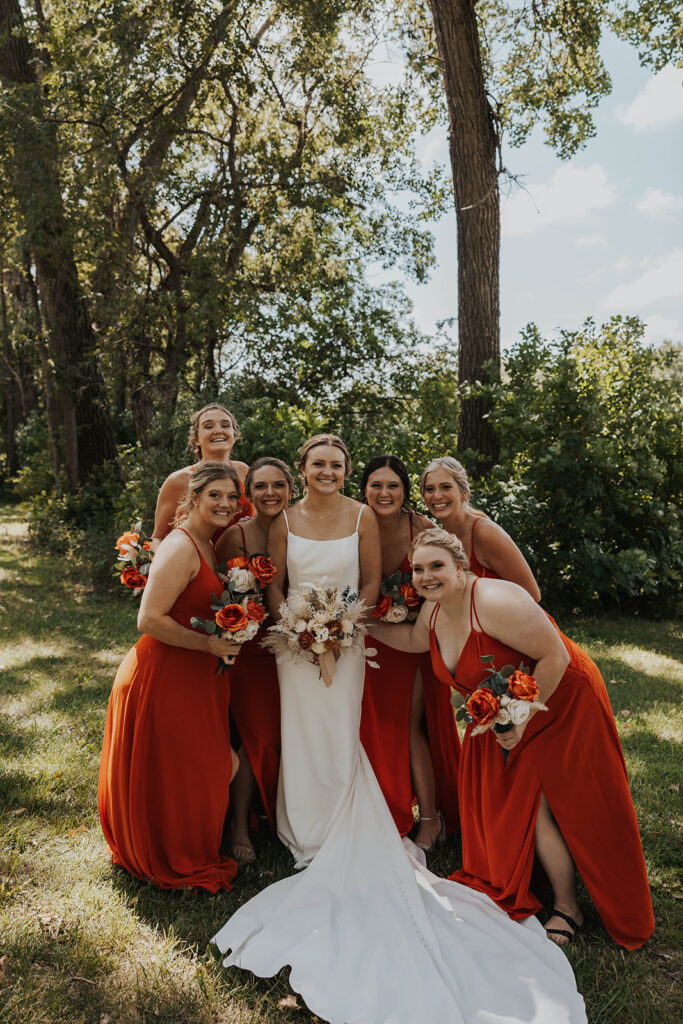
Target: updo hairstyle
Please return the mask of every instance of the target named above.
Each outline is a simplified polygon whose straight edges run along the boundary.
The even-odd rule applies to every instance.
[[[461,566],[465,571],[469,570],[469,561],[466,555],[464,547],[458,537],[438,527],[432,527],[416,535],[409,548],[408,557],[412,566],[414,550],[421,546],[432,546],[446,549],[456,564]]]
[[[256,471],[267,466],[273,467],[279,470],[285,478],[292,498],[297,496],[297,488],[290,467],[283,461],[274,457],[267,456],[259,458],[250,464],[245,478],[244,485],[246,496],[251,500],[251,487],[253,480],[253,476]]]
[[[410,480],[407,468],[404,462],[398,456],[387,454],[381,454],[371,459],[364,468],[360,485],[361,494],[360,499],[363,503],[368,504],[365,493],[370,475],[381,468],[389,468],[398,476],[403,486],[404,494],[401,508],[409,512],[413,510],[410,501]]]
[[[231,412],[218,404],[213,403],[203,407],[192,415],[190,422],[190,427],[187,445],[188,449],[192,452],[194,458],[201,458],[201,449],[198,442],[198,436],[199,424],[202,416],[206,413],[212,410],[216,410],[226,415],[232,423],[235,441],[241,437],[241,432],[237,420]]]
[[[201,493],[208,485],[217,480],[224,479],[231,479],[236,487],[239,496],[241,489],[240,480],[236,470],[225,462],[209,461],[197,466],[192,473],[186,496],[178,503],[175,514],[173,524],[176,527],[190,515],[194,506],[193,498]]]
[[[299,451],[297,460],[295,466],[299,472],[305,486],[306,482],[304,471],[304,466],[308,455],[312,449],[318,446],[325,445],[336,447],[343,453],[345,465],[345,479],[350,476],[352,469],[351,457],[348,449],[343,440],[336,435],[330,434],[319,434],[313,436],[304,443]]]

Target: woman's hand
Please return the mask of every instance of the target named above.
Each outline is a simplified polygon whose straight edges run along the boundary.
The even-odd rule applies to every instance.
[[[207,637],[207,645],[208,653],[213,654],[220,658],[228,664],[233,664],[235,659],[240,651],[241,645],[224,637],[214,634]]]
[[[528,718],[527,721],[523,723],[515,725],[510,729],[506,730],[504,733],[500,733],[493,729],[496,740],[504,749],[509,751],[519,744],[529,720]]]

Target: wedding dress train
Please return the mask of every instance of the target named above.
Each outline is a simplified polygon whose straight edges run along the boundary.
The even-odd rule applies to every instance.
[[[326,688],[313,664],[278,660],[282,713],[282,756],[277,808],[278,832],[303,870],[268,887],[238,910],[212,940],[227,957],[224,961],[268,978],[290,964],[290,985],[303,997],[311,1011],[331,1024],[583,1024],[587,1018],[569,963],[535,918],[515,923],[485,895],[427,871],[422,854],[411,841],[401,839],[358,738],[365,660],[354,652],[341,655],[332,687]],[[358,587],[358,532],[332,541],[312,541],[289,533],[287,565],[290,589],[315,584]]]

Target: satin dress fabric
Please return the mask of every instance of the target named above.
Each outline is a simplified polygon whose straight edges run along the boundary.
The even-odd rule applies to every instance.
[[[557,688],[547,702],[548,710],[533,715],[519,744],[510,751],[507,763],[492,731],[473,736],[469,725],[463,741],[459,777],[459,792],[462,827],[462,868],[450,877],[487,894],[515,920],[536,913],[542,906],[530,888],[534,854],[535,822],[542,793],[545,798],[605,926],[616,942],[631,950],[643,944],[655,927],[643,853],[623,756],[607,692],[599,670],[581,648],[557,630],[571,659]],[[489,674],[480,657],[494,655],[494,667],[525,664],[533,675],[534,660],[483,632],[476,616],[476,579],[471,590],[470,632],[452,676],[442,660],[434,629],[440,607],[435,607],[430,625],[430,648],[435,673],[446,687],[455,687],[466,699]]]
[[[169,645],[144,634],[123,660],[116,675],[108,707],[99,776],[98,803],[101,825],[115,864],[163,889],[198,887],[213,892],[230,888],[238,863],[219,854],[223,824],[228,807],[231,764],[229,725],[230,680],[227,674],[216,673],[217,659],[215,655]],[[169,614],[176,622],[189,629],[191,616],[212,618],[212,595],[223,588],[218,578],[199,552],[200,570],[177,599]]]
[[[327,688],[315,665],[278,658],[282,714],[282,758],[277,810],[278,831],[300,871],[271,885],[237,910],[213,940],[227,957],[224,961],[268,978],[289,964],[291,985],[315,1015],[331,1024],[492,1024],[586,1024],[585,1012],[567,958],[545,935],[538,921],[514,922],[483,893],[430,874],[411,840],[400,838],[359,739],[364,673],[363,656],[351,650],[340,655],[332,685]],[[358,534],[330,541],[309,540],[289,533],[287,563],[290,588],[321,584],[358,587]]]

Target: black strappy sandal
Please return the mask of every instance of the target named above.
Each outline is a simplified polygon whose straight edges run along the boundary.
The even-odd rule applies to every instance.
[[[566,938],[567,942],[571,942],[577,932],[581,929],[582,925],[578,923],[570,916],[555,908],[551,912],[549,919],[556,915],[561,918],[574,930],[571,932],[565,929],[551,929],[545,928],[546,934],[549,937],[556,934]],[[549,941],[555,941],[551,939]]]

